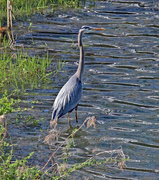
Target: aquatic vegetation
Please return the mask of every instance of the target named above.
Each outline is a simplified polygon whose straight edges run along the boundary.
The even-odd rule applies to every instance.
[[[37,168],[33,166],[34,167],[29,167],[27,164],[28,160],[32,155],[34,153],[32,153],[28,156],[19,160],[12,161],[12,152],[11,152],[6,156],[1,156],[0,154],[0,179],[36,179],[39,175],[40,170]]]
[[[0,91],[3,92],[6,90],[9,90],[20,89],[24,91],[27,88],[31,89],[36,88],[40,86],[46,85],[47,83],[51,82],[50,77],[51,74],[57,72],[49,72],[48,70],[49,66],[51,63],[52,59],[49,59],[48,56],[45,58],[35,57],[31,57],[26,54],[25,54],[21,53],[13,54],[14,55],[9,55],[6,53],[2,53],[0,57]]]
[[[51,177],[51,179],[59,179],[66,178],[72,173],[82,168],[90,166],[94,166],[106,164],[108,165],[115,164],[122,170],[126,166],[125,163],[130,157],[125,156],[124,151],[123,153],[122,146],[114,150],[106,151],[100,151],[97,149],[93,150],[92,153],[95,154],[83,162],[79,163],[71,164],[68,162],[71,157],[71,147],[75,147],[76,143],[74,137],[82,127],[84,127],[86,123],[88,129],[91,125],[95,127],[95,117],[88,117],[84,122],[79,128],[73,130],[71,134],[67,137],[61,145],[57,146],[48,160],[45,165],[41,168],[38,166],[29,166],[28,163],[31,157],[33,156],[34,152],[32,152],[26,157],[19,159],[14,159],[14,146],[11,139],[6,138],[7,132],[7,118],[3,114],[0,118],[0,178],[3,179],[45,179],[45,177]],[[46,135],[44,142],[46,143],[50,143],[50,138],[52,142],[53,141],[57,142],[60,134],[57,130],[52,131],[47,137]],[[49,162],[52,162],[52,166],[47,166]],[[101,155],[103,159],[98,159],[96,158]],[[60,154],[56,155],[60,150]]]
[[[33,127],[37,126],[42,122],[44,121],[44,118],[39,119],[35,119],[37,118],[31,115],[27,116],[22,115],[19,111],[18,114],[16,116],[16,122],[13,123],[16,123],[18,125],[22,124],[20,125],[25,126],[33,126]]]
[[[13,13],[16,19],[21,17],[25,18],[25,16],[37,13],[37,11],[41,12],[40,11],[49,7],[53,9],[54,9],[55,6],[60,5],[68,7],[76,8],[80,6],[81,2],[82,1],[77,0],[73,1],[75,0],[33,0],[35,1],[29,0],[17,0],[15,1],[11,0],[12,7],[13,11]],[[1,5],[0,18],[0,22],[4,19],[6,19],[7,13],[6,0],[1,0]]]
[[[36,1],[28,0],[30,1],[26,0],[19,0],[15,1],[11,0],[11,1],[13,12],[15,16],[15,17],[27,15],[35,13],[36,11],[39,7],[43,8],[50,4],[54,3],[54,0],[43,0],[45,1],[41,0],[40,1],[34,0]],[[1,20],[6,17],[7,8],[6,5],[6,0],[1,0],[1,10],[2,10],[0,14],[1,16]]]
[[[14,111],[13,105],[18,102],[19,102],[19,100],[15,100],[11,98],[7,94],[7,92],[5,92],[0,100],[0,179],[36,179],[40,174],[40,170],[39,168],[34,166],[32,167],[28,166],[28,160],[30,159],[34,152],[30,153],[27,157],[24,157],[20,159],[14,159],[13,151],[15,145],[12,144],[11,136],[10,138],[8,138],[7,125],[8,124],[6,114],[7,114]],[[34,124],[38,123],[38,119]]]
[[[115,164],[122,170],[126,167],[126,166],[125,162],[129,160],[129,157],[124,154],[122,147],[119,147],[116,149],[108,151],[99,151],[98,149],[94,149],[91,153],[95,154],[83,162],[81,163],[77,163],[73,164],[73,165],[69,163],[69,159],[71,158],[71,152],[70,154],[71,147],[75,147],[76,145],[74,140],[74,136],[77,134],[80,129],[86,125],[87,127],[88,128],[92,126],[95,128],[96,119],[95,116],[90,117],[86,118],[82,125],[78,128],[74,129],[71,134],[67,137],[63,143],[56,147],[52,154],[42,169],[41,168],[42,177],[46,174],[53,179],[59,179],[66,178],[73,172],[85,167],[90,166],[94,166],[106,164],[108,165]],[[54,127],[55,128],[50,131],[48,136],[46,136],[44,142],[50,144],[54,143],[52,142],[54,141],[58,142],[58,136],[60,136],[60,134],[56,128],[56,124]],[[53,161],[52,166],[47,169],[47,166],[50,161]],[[62,151],[61,155],[56,156],[57,152],[61,150],[62,148]],[[97,159],[101,154],[102,158],[103,159]]]
[[[7,92],[5,90],[5,92],[2,97],[1,99],[0,97],[0,116],[4,114],[6,114],[12,112],[14,111],[12,110],[14,110],[12,106],[15,102],[15,100],[11,98],[8,98]]]
[[[33,152],[28,155],[28,156],[23,158],[19,160],[18,159],[14,160],[13,155],[13,149],[14,145],[11,142],[11,138],[10,141],[6,140],[7,130],[7,121],[6,119],[4,124],[3,121],[4,117],[5,118],[4,114],[3,116],[0,116],[0,179],[36,179],[39,175],[41,170],[36,167],[30,167],[27,165],[28,159],[30,159],[33,154]]]

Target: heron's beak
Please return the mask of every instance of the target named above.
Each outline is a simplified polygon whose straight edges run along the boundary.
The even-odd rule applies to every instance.
[[[104,28],[92,28],[92,30],[97,30],[95,31],[103,30],[107,30]]]

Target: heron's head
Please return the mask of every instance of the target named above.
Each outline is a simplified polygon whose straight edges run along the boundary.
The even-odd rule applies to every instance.
[[[105,28],[96,28],[89,26],[82,26],[80,30],[81,30],[85,32],[97,31],[101,30],[105,30]]]

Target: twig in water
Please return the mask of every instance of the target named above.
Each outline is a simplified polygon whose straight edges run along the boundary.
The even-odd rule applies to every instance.
[[[86,118],[82,125],[71,134],[67,137],[65,141],[58,147],[56,149],[52,154],[46,163],[41,170],[40,173],[42,173],[48,164],[54,156],[59,150],[67,141],[71,136],[75,135],[77,131],[78,131],[84,126],[86,122],[90,121],[92,119],[95,119],[95,116],[93,116],[93,118],[90,117]]]

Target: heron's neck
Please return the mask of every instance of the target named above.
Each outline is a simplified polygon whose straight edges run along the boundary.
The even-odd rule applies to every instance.
[[[84,69],[84,50],[82,42],[82,38],[83,32],[84,31],[80,30],[78,36],[78,44],[80,51],[80,56],[78,68],[75,74],[76,74],[76,75],[81,81],[83,73]]]

